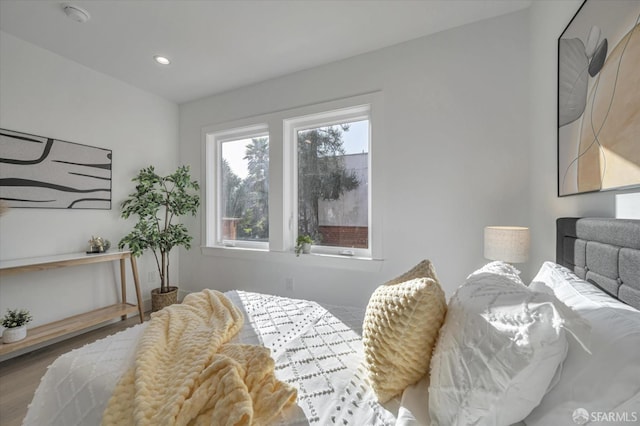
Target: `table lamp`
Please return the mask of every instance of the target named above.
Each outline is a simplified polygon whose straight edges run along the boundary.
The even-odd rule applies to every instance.
[[[530,238],[529,228],[525,227],[511,226],[487,226],[484,230],[484,257],[490,260],[498,260],[510,263],[525,263],[528,259],[529,254]]]

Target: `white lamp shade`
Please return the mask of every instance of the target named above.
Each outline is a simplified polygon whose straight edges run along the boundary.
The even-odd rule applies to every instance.
[[[484,230],[484,257],[491,260],[498,260],[510,263],[523,263],[527,261],[529,256],[530,236],[529,228],[525,227],[507,226],[487,226]]]

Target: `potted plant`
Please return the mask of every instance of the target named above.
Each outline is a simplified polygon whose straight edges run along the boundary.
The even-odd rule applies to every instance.
[[[92,236],[90,240],[88,241],[89,245],[89,250],[87,250],[87,254],[98,253],[104,253],[109,249],[111,244],[110,241],[101,237],[96,237]]]
[[[301,235],[297,237],[295,249],[296,256],[300,256],[300,253],[309,254],[311,249],[311,246],[313,242],[312,238],[308,235]]]
[[[152,311],[156,311],[177,301],[177,286],[170,286],[169,253],[175,246],[182,246],[189,250],[192,239],[183,223],[172,223],[178,218],[189,213],[195,216],[200,203],[198,192],[199,184],[191,179],[188,166],[181,166],[172,174],[163,177],[156,173],[153,166],[141,169],[132,181],[136,182],[136,189],[122,204],[122,217],[126,219],[133,215],[138,215],[138,221],[132,231],[120,240],[119,245],[120,250],[128,245],[134,256],[139,256],[148,248],[154,253],[160,279],[160,288],[152,289]]]
[[[11,343],[19,341],[25,338],[27,334],[26,324],[30,322],[33,319],[28,310],[24,309],[14,310],[8,309],[6,314],[2,319],[2,325],[5,329],[2,336],[4,343]]]

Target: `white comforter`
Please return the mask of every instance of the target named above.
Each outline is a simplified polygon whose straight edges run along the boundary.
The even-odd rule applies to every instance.
[[[271,349],[276,366],[276,374],[279,379],[292,384],[298,389],[298,405],[286,412],[279,424],[342,425],[394,425],[399,412],[404,424],[412,424],[411,418],[421,411],[426,412],[426,400],[421,397],[426,388],[424,382],[405,393],[406,407],[400,408],[400,399],[394,400],[384,406],[379,405],[366,381],[364,371],[361,366],[362,353],[361,330],[364,309],[329,306],[324,307],[312,302],[238,291],[227,292],[228,297],[246,313],[245,325],[233,341],[252,344],[261,344]],[[50,366],[36,392],[23,423],[30,426],[53,425],[98,425],[110,395],[121,375],[133,361],[137,340],[147,324],[141,324],[63,355]],[[418,414],[417,424],[425,424]]]

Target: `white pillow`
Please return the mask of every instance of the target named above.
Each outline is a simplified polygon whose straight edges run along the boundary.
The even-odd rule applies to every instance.
[[[593,285],[579,278],[566,268],[551,262],[546,262],[532,282],[532,286],[548,285],[557,297],[591,325],[590,345],[591,355],[581,350],[577,343],[570,339],[568,355],[563,364],[558,383],[545,396],[540,404],[525,420],[526,425],[548,425],[573,424],[573,414],[579,409],[586,410],[591,421],[602,420],[602,416],[618,415],[633,423],[640,420],[640,311],[614,299]]]
[[[447,315],[432,359],[429,393],[429,409],[432,425],[448,426],[459,425],[509,425],[525,418],[542,399],[558,367],[566,355],[568,346],[564,328],[568,326],[556,306],[560,303],[551,295],[535,292],[524,286],[513,266],[500,262],[494,262],[470,275],[462,286],[458,288],[449,303]]]
[[[425,374],[418,382],[409,386],[403,391],[397,416],[395,426],[425,426],[430,424],[429,417],[428,395],[429,387],[429,374]]]

